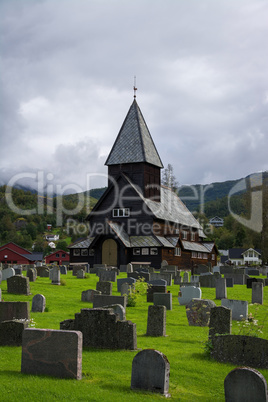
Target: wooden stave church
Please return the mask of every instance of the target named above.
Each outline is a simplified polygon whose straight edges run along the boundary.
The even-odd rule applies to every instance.
[[[176,194],[170,189],[161,185],[161,175],[162,163],[142,113],[134,96],[133,101],[105,164],[108,168],[108,187],[87,218],[90,227],[88,237],[69,246],[70,254],[70,264],[80,263],[99,264],[106,264],[110,266],[118,266],[130,263],[149,263],[155,268],[160,268],[163,260],[167,261],[169,265],[174,265],[184,269],[191,269],[194,265],[211,263],[212,267],[217,264],[217,248],[214,242],[206,241],[202,226],[198,222]]]

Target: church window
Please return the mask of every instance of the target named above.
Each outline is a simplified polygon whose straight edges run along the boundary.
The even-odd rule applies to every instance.
[[[130,209],[128,208],[116,208],[114,209],[113,210],[113,217],[126,217],[130,216]]]

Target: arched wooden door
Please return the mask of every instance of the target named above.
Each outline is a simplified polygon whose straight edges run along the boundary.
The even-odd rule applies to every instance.
[[[112,266],[117,266],[117,244],[115,240],[111,239],[108,239],[104,241],[102,247],[102,264],[106,264]]]

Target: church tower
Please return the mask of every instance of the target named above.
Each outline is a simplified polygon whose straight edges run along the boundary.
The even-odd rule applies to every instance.
[[[139,187],[143,196],[157,202],[161,202],[160,186],[161,184],[161,176],[160,172],[163,167],[161,160],[140,109],[135,98],[129,110],[117,137],[108,157],[105,164],[108,166],[108,173],[109,177],[116,178],[121,172],[129,177],[133,183]]]

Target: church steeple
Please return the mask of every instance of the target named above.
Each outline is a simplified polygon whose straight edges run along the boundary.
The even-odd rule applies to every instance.
[[[144,162],[149,163],[160,168],[164,168],[159,155],[157,151],[150,133],[140,109],[135,99],[134,99],[121,128],[114,144],[105,164],[108,166],[117,164],[130,163],[137,163]]]
[[[135,98],[129,110],[117,137],[108,157],[105,164],[108,166],[108,174],[114,177],[122,172],[129,176],[132,181],[140,187],[142,192],[145,197],[154,199],[156,201],[160,201],[160,170],[163,166],[161,160],[147,126],[144,118]]]

